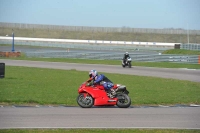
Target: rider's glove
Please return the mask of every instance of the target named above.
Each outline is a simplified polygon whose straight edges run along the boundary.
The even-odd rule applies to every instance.
[[[94,84],[92,80],[91,82],[87,83],[87,86],[92,86]]]

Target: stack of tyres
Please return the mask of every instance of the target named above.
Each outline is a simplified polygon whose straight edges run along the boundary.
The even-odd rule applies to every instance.
[[[0,63],[0,78],[4,78],[5,76],[5,63]]]

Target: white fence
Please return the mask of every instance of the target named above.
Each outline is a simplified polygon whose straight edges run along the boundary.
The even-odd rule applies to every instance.
[[[118,32],[139,33],[148,33],[165,34],[187,34],[188,31],[184,29],[175,29],[171,28],[167,29],[157,29],[143,28],[139,28],[121,27],[98,27],[80,26],[73,26],[55,25],[51,25],[33,24],[15,23],[8,23],[0,22],[0,27],[5,27],[27,29],[55,29],[59,30],[74,31],[84,31],[101,32]],[[200,30],[189,30],[189,34],[198,35],[200,35]]]

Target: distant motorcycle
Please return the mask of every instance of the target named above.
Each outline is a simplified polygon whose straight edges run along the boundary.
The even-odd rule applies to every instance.
[[[124,85],[116,84],[114,85],[113,89],[115,89],[116,93],[116,95],[115,96],[111,98],[109,93],[105,91],[103,85],[98,85],[98,84],[91,86],[87,86],[87,84],[89,81],[89,80],[85,82],[78,88],[78,92],[79,94],[77,98],[77,102],[80,107],[85,108],[90,108],[93,106],[113,106],[117,105],[120,108],[128,108],[131,104],[131,100],[129,96],[128,97],[129,92]]]
[[[122,59],[122,67],[124,67],[128,66],[130,69],[132,67],[131,62],[132,60],[129,56],[125,62],[125,64]]]

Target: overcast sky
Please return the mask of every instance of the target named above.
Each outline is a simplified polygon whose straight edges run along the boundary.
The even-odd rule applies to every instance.
[[[159,29],[168,28],[176,28],[191,29],[200,30],[200,0],[0,0],[0,22],[22,23],[37,24],[63,25],[70,26],[78,26],[113,27],[120,27],[143,28],[155,28]]]

